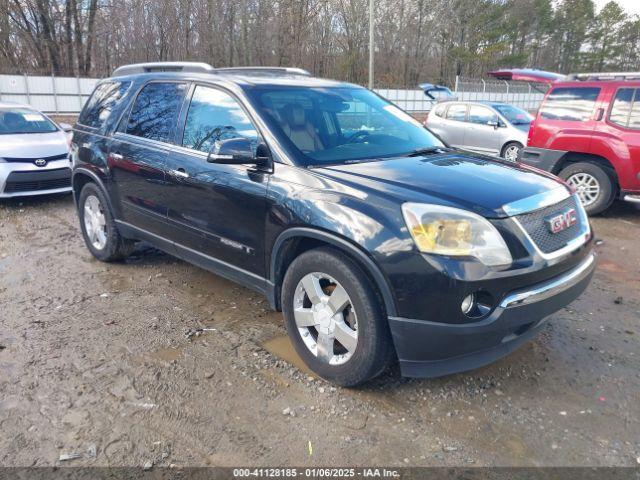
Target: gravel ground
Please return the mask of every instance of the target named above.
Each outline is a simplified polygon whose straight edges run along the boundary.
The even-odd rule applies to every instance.
[[[437,380],[402,379],[395,368],[360,390],[335,388],[301,370],[284,333],[281,315],[270,311],[263,297],[142,244],[126,263],[103,264],[92,258],[83,243],[70,196],[0,202],[0,466],[62,465],[130,466],[281,465],[383,465],[554,466],[617,465],[636,466],[640,461],[640,280],[640,209],[620,204],[611,214],[593,221],[598,238],[599,266],[592,284],[579,300],[552,316],[541,336],[515,353],[486,368]]]

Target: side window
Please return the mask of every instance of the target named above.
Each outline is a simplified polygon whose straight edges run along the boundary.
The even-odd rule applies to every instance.
[[[492,111],[486,107],[475,105],[470,105],[469,112],[469,122],[476,124],[480,124],[485,125],[491,121],[497,121],[498,119],[497,115]]]
[[[466,105],[462,104],[454,104],[450,105],[447,111],[446,118],[450,120],[461,121],[466,121],[466,109],[467,111]]]
[[[636,129],[640,129],[640,97],[639,90],[631,88],[620,88],[617,92],[614,100],[609,118],[611,122],[627,128]]]
[[[553,120],[576,121],[588,121],[593,112],[597,98],[600,92],[600,88],[578,87],[568,87],[566,88],[556,88],[550,93],[542,107],[540,113],[541,118]]]
[[[83,109],[78,119],[78,123],[85,126],[96,128],[102,127],[108,118],[112,110],[127,91],[132,82],[107,82],[99,85],[95,90]]]
[[[126,128],[126,133],[132,135],[158,141],[169,142],[177,120],[186,87],[185,83],[165,83],[156,82],[147,84],[139,93],[131,110]]]
[[[243,109],[235,99],[225,92],[209,87],[197,86],[193,94],[186,119],[182,143],[185,147],[206,152],[210,151],[216,141],[240,137],[249,138],[256,148],[258,141],[258,133]]]

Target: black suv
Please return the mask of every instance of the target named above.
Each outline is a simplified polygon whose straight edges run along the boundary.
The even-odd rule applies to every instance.
[[[316,78],[301,70],[269,68],[215,69],[206,64],[158,63],[124,66],[98,85],[75,125],[72,148],[73,184],[83,235],[90,252],[103,262],[124,259],[138,241],[147,241],[162,250],[265,294],[273,308],[283,310],[286,328],[298,353],[314,372],[339,385],[355,385],[380,374],[396,355],[405,376],[440,376],[486,364],[512,351],[537,333],[545,317],[575,299],[589,284],[595,265],[589,221],[574,193],[555,177],[532,168],[449,148],[408,114],[363,87]]]

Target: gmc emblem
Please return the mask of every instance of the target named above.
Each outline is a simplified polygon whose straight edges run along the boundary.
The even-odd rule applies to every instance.
[[[569,228],[577,223],[577,213],[575,209],[571,207],[571,209],[556,215],[545,218],[545,222],[549,231],[554,234]]]

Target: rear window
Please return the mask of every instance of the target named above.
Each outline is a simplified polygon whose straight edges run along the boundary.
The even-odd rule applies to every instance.
[[[175,127],[186,88],[186,83],[153,82],[146,85],[139,93],[131,110],[126,129],[126,133],[132,135],[156,141],[169,142]]]
[[[630,129],[640,130],[640,90],[632,88],[620,88],[617,92],[614,100],[609,118],[611,122]]]
[[[540,113],[541,118],[552,120],[577,121],[586,121],[591,117],[601,88],[577,87],[568,87],[566,88],[556,88],[550,93],[542,107]]]
[[[96,128],[102,127],[108,118],[113,109],[124,95],[130,86],[131,82],[107,82],[101,84],[96,88],[79,116],[78,123],[85,126]]]

